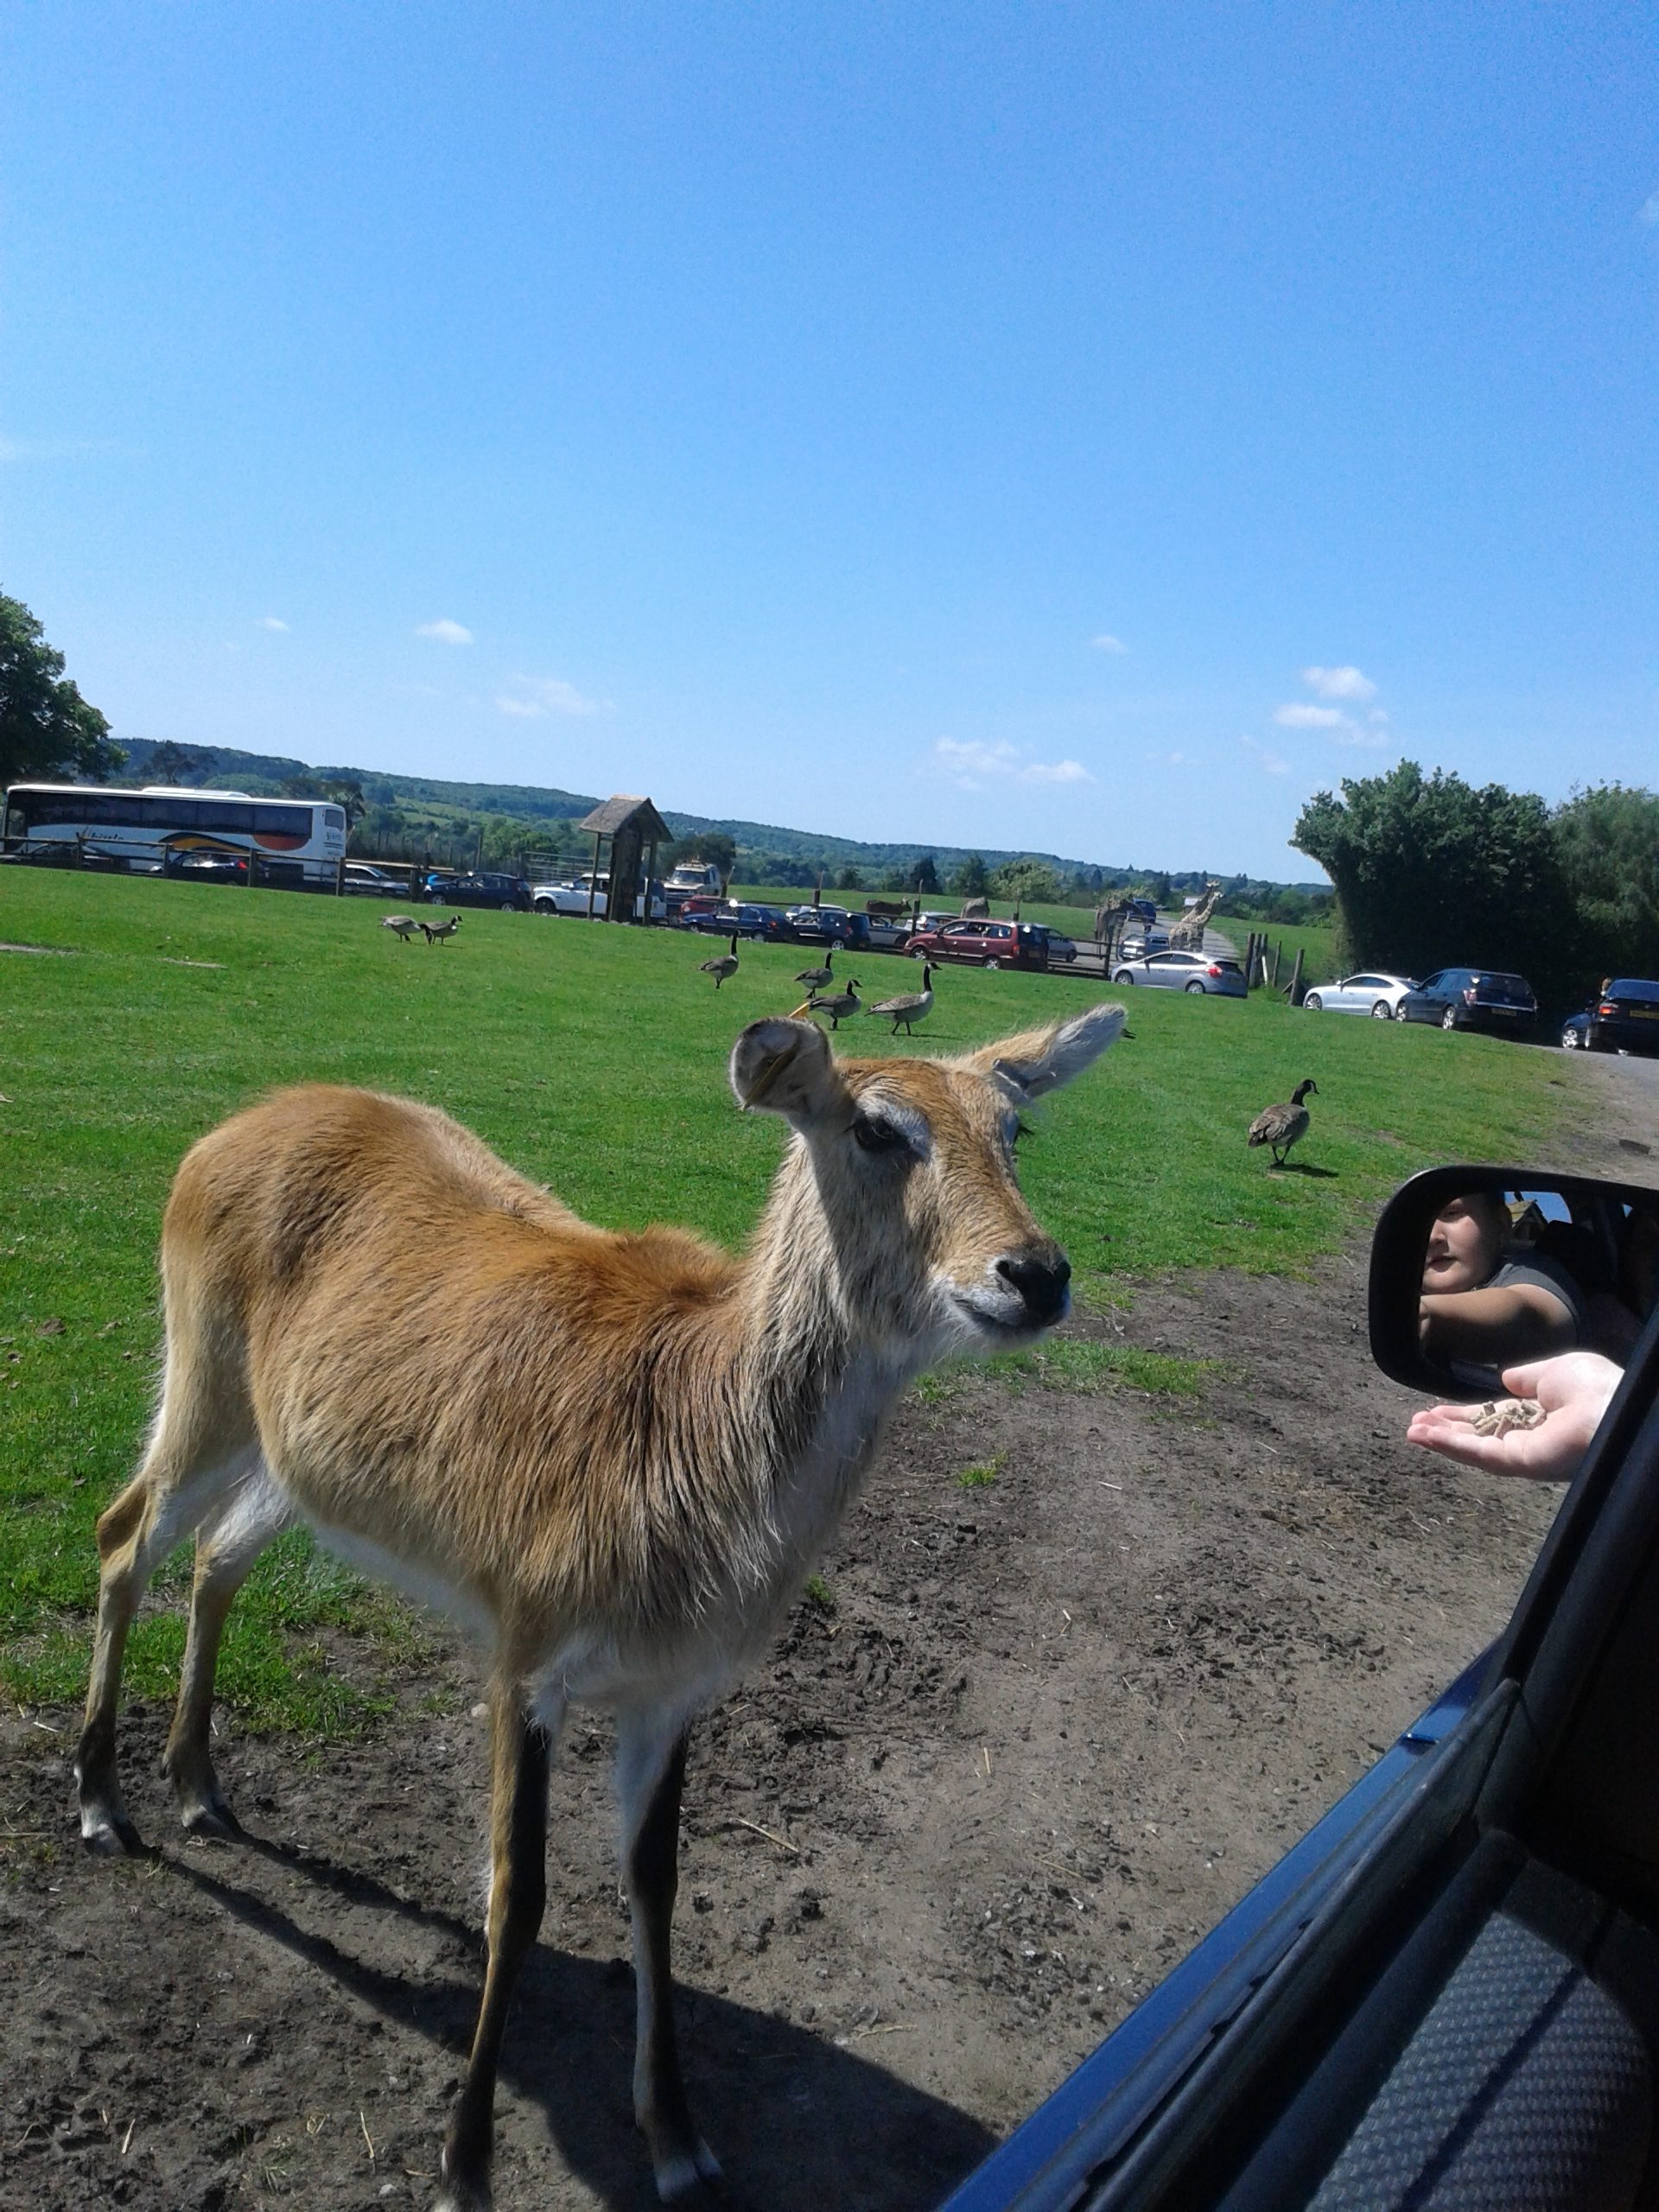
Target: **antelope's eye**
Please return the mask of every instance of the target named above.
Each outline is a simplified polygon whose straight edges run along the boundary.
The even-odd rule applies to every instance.
[[[856,1112],[852,1123],[852,1135],[860,1148],[869,1154],[892,1154],[911,1150],[910,1141],[906,1132],[893,1122]]]

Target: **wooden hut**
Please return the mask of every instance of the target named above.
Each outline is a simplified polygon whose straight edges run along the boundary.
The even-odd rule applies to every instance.
[[[656,880],[658,848],[671,841],[671,833],[648,797],[616,794],[592,811],[576,827],[594,839],[593,871],[588,912],[593,912],[593,891],[602,871],[601,848],[607,840],[610,845],[607,919],[621,922],[632,920],[635,901],[644,886]],[[651,919],[648,895],[640,909],[645,918]]]

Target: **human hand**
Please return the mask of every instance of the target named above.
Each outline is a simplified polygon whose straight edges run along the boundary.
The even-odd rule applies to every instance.
[[[1516,1398],[1534,1398],[1543,1409],[1543,1419],[1532,1427],[1513,1427],[1500,1433],[1481,1433],[1473,1424],[1484,1408],[1475,1405],[1440,1405],[1415,1413],[1407,1430],[1408,1440],[1480,1470],[1541,1480],[1571,1479],[1622,1377],[1623,1370],[1612,1362],[1595,1353],[1573,1352],[1503,1370],[1503,1386]]]

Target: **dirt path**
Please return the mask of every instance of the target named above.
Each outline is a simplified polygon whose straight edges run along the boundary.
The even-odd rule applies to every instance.
[[[1130,1342],[1231,1363],[1198,1407],[966,1382],[939,1403],[906,1407],[867,1493],[768,1666],[697,1731],[691,1759],[678,1930],[683,2018],[696,2105],[744,2204],[921,2212],[1069,2069],[1502,1624],[1554,1508],[1555,1493],[1452,1476],[1399,1441],[1411,1400],[1375,1374],[1364,1347],[1363,1253],[1304,1283],[1224,1277],[1145,1289],[1123,1332]],[[475,2002],[483,1760],[474,1677],[461,1656],[436,1650],[431,1672],[404,1686],[404,1726],[323,1754],[221,1728],[220,1764],[256,1841],[237,1849],[183,1845],[154,1777],[165,1715],[134,1709],[123,1742],[134,1811],[160,1860],[115,1866],[79,1854],[68,1815],[72,1714],[0,1719],[0,2205],[8,2212],[424,2205]],[[511,2029],[500,2099],[499,2204],[644,2209],[656,2201],[628,2113],[632,1976],[613,1866],[604,1728],[578,1719],[555,1783],[549,1917]],[[1600,1101],[1605,1137],[1564,1148],[1559,1163],[1659,1182],[1659,1069],[1562,1058],[1571,1079]],[[965,1489],[963,1470],[993,1465],[995,1480]]]

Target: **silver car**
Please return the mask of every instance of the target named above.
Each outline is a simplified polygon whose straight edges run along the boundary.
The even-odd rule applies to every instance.
[[[1305,1009],[1367,1015],[1382,1020],[1399,1018],[1400,1001],[1417,987],[1412,979],[1384,971],[1368,971],[1319,985],[1307,991],[1303,1002]]]
[[[1119,985],[1140,985],[1177,989],[1188,993],[1245,997],[1249,991],[1243,970],[1237,961],[1188,950],[1163,950],[1122,963],[1113,970],[1113,982]]]

